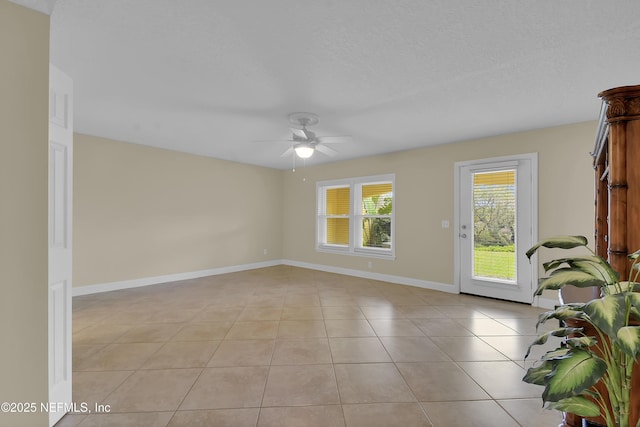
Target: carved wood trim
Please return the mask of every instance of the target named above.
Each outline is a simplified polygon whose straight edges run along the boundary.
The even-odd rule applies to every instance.
[[[640,120],[640,85],[635,86],[626,86],[611,89],[601,92],[598,96],[607,102],[608,106],[606,112],[606,116],[609,123],[615,122],[621,120]]]

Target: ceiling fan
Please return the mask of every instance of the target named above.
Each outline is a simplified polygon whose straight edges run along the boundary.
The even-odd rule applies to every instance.
[[[347,136],[318,136],[306,127],[316,125],[319,121],[317,114],[303,112],[289,113],[288,120],[291,125],[292,139],[285,141],[292,145],[280,156],[283,157],[288,156],[294,153],[300,158],[305,159],[310,158],[316,150],[328,156],[334,156],[338,152],[329,147],[324,144],[342,143],[351,141],[351,137]]]

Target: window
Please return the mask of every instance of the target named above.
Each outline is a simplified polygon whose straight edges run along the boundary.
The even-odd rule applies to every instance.
[[[380,176],[356,178],[341,180],[317,182],[317,249],[323,251],[371,256],[394,257],[394,216],[393,201],[394,175],[384,175]]]

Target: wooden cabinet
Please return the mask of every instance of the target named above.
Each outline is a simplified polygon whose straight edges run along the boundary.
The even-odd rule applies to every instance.
[[[598,95],[603,101],[593,154],[595,175],[595,250],[598,255],[608,260],[614,269],[619,272],[623,280],[628,278],[630,263],[626,255],[640,249],[640,85],[614,88],[602,92]],[[631,407],[632,426],[636,423],[640,415],[640,363],[638,362],[632,382]],[[565,414],[564,427],[581,427],[583,420],[574,414]],[[599,425],[605,424],[602,418],[585,420]]]
[[[628,254],[640,249],[640,85],[614,88],[602,92],[598,95],[603,101],[595,147],[593,152],[595,173],[595,237],[596,253],[609,261],[613,268],[620,273],[623,279],[627,278],[630,263],[627,258]]]

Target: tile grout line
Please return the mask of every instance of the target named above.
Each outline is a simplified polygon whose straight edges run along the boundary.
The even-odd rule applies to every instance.
[[[268,383],[272,364],[273,360],[273,356],[277,342],[278,337],[284,308],[283,308],[280,314],[280,318],[278,321],[278,326],[276,330],[273,346],[270,357],[266,375],[259,407],[258,410],[258,414],[256,420],[256,427],[259,423],[260,418],[262,414],[262,411]],[[284,306],[284,300],[283,303]]]

